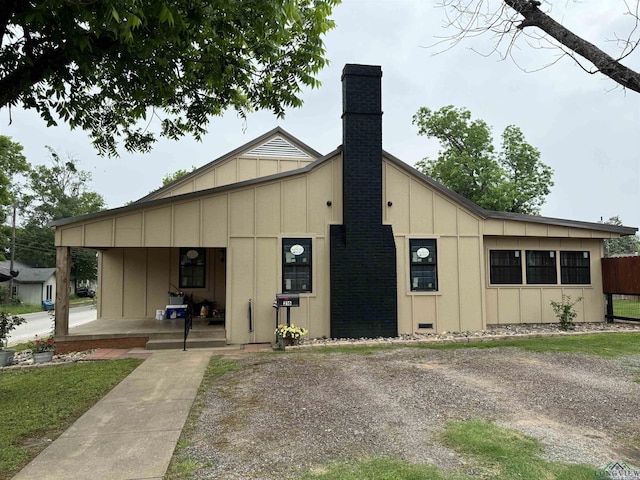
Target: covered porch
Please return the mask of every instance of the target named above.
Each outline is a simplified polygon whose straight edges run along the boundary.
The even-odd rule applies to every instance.
[[[170,303],[169,294],[179,290],[184,297],[181,303],[190,305],[194,321],[188,338],[189,344],[208,347],[216,347],[226,344],[225,315],[226,293],[226,249],[217,247],[174,247],[92,248],[98,251],[97,320],[83,325],[69,328],[70,246],[57,247],[57,262],[55,316],[55,339],[60,348],[75,341],[74,349],[108,347],[177,348],[177,343],[182,341],[184,333],[184,318],[156,320],[158,310],[166,310]],[[199,318],[201,312],[205,318]]]

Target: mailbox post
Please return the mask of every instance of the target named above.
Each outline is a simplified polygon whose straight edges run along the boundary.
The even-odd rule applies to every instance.
[[[299,294],[295,293],[288,294],[276,294],[276,303],[275,305],[277,310],[276,321],[276,329],[278,325],[278,312],[279,308],[286,307],[287,311],[286,319],[287,323],[287,327],[291,325],[290,309],[292,307],[299,307]]]

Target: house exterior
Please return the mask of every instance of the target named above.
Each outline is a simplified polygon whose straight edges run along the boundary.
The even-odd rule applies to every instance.
[[[507,213],[486,211],[382,150],[381,68],[376,66],[346,65],[343,72],[343,145],[323,156],[279,127],[128,206],[54,222],[58,257],[58,292],[67,291],[70,247],[90,248],[99,251],[98,317],[102,319],[153,318],[167,303],[167,291],[180,288],[196,302],[208,300],[224,313],[227,343],[237,344],[272,341],[275,320],[274,299],[277,293],[299,294],[301,306],[290,309],[292,322],[309,330],[309,337],[374,337],[416,332],[475,331],[492,324],[555,322],[550,303],[565,294],[585,299],[577,305],[578,321],[603,322],[605,312],[600,261],[603,254],[603,239],[635,234],[634,228]],[[56,335],[67,335],[68,304],[60,294],[56,303]]]
[[[13,270],[19,272],[17,276],[13,279],[14,290],[14,294],[22,303],[36,305],[41,305],[41,301],[53,301],[56,297],[56,268],[35,268],[29,267],[19,262],[14,262]],[[9,271],[10,261],[0,261],[0,273],[3,271]],[[5,284],[9,284],[8,280]]]

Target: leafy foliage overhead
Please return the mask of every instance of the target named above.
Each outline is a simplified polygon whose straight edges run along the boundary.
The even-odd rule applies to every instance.
[[[467,109],[445,106],[436,112],[422,106],[413,118],[413,123],[418,126],[419,134],[437,139],[442,147],[436,159],[426,159],[416,163],[416,168],[480,206],[488,210],[503,211],[528,214],[538,214],[552,185],[552,169],[540,161],[540,151],[527,143],[521,130],[515,126],[507,126],[502,135],[502,149],[496,154],[490,127],[481,119],[471,119],[471,114]]]
[[[147,151],[159,135],[174,139],[189,133],[199,140],[205,132],[210,117],[231,108],[243,116],[253,109],[267,109],[282,117],[286,108],[301,106],[299,95],[303,86],[318,87],[316,75],[327,63],[322,36],[335,25],[329,17],[337,0],[3,0],[0,15],[1,46],[0,51],[0,107],[18,105],[34,109],[52,126],[59,117],[73,128],[81,128],[89,132],[101,154],[117,155],[117,140],[122,137],[127,151]],[[159,132],[149,129],[154,120],[159,120]]]

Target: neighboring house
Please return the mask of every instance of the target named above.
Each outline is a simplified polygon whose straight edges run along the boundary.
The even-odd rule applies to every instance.
[[[10,268],[11,267],[7,266],[6,267],[1,264],[3,262],[0,262],[0,282],[2,282],[10,280],[12,276],[11,277]]]
[[[167,304],[167,291],[179,288],[196,301],[213,301],[217,309],[224,310],[227,342],[235,344],[272,341],[275,317],[273,305],[276,293],[300,293],[300,306],[291,309],[292,322],[309,330],[310,337],[373,337],[415,332],[477,331],[490,324],[556,322],[550,303],[565,294],[585,299],[577,305],[578,321],[603,322],[605,312],[600,261],[603,254],[603,239],[635,234],[635,228],[490,211],[486,211],[382,150],[381,69],[373,66],[347,65],[343,73],[343,144],[324,157],[279,127],[128,206],[55,222],[59,288],[67,284],[71,246],[99,250],[98,317],[104,319],[150,319]],[[66,335],[64,296],[57,298],[56,333]],[[250,300],[253,322],[247,321]]]
[[[14,262],[14,271],[20,272],[13,280],[14,288],[14,294],[21,302],[26,304],[41,305],[41,302],[47,300],[54,301],[56,297],[56,268],[35,268],[29,267],[19,262]],[[10,265],[10,261],[0,261],[0,272],[4,270],[8,270]],[[8,286],[8,281],[4,283]]]

